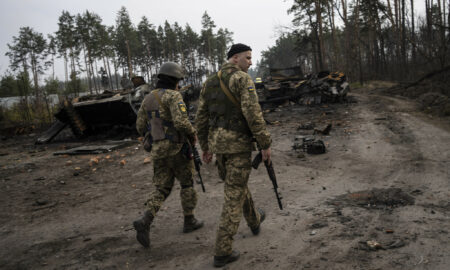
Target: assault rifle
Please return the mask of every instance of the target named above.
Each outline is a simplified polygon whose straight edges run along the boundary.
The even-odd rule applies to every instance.
[[[264,163],[267,170],[267,172],[271,181],[273,185],[274,190],[280,210],[282,210],[283,206],[281,200],[281,196],[278,191],[278,186],[273,166],[273,164],[271,161],[270,163],[266,160]],[[262,161],[262,156],[261,149],[258,154],[257,154],[252,162],[252,168],[257,169]]]
[[[197,149],[195,146],[195,145],[190,144],[191,149],[192,157],[194,161],[195,168],[198,174],[200,182],[203,192],[205,192],[205,189],[200,171],[200,167],[202,164],[202,162]]]
[[[191,157],[194,161],[195,168],[198,174],[200,183],[202,188],[202,191],[205,192],[205,189],[200,171],[200,167],[202,163],[200,156],[197,149],[194,144],[189,143]],[[185,90],[186,90],[192,86],[190,83],[189,85],[185,86],[179,90],[182,94],[183,100],[185,102],[188,116],[189,116],[189,100],[187,94]],[[190,120],[191,124],[193,124],[193,120]]]

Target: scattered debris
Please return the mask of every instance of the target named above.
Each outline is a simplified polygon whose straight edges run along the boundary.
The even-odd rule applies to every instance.
[[[89,164],[91,166],[97,165],[99,163],[99,159],[96,157],[90,159]]]
[[[145,164],[151,163],[151,158],[150,157],[146,157],[143,162]]]
[[[298,128],[297,126],[297,130],[311,130],[315,128],[315,124],[311,122],[308,122],[306,123],[301,124]]]
[[[406,244],[403,240],[399,239],[397,239],[393,241],[387,245],[386,244],[386,249],[390,249],[399,248],[405,246]]]
[[[310,228],[313,229],[317,229],[325,227],[329,226],[327,225],[329,224],[325,221],[320,221],[315,223],[314,223],[310,225]]]
[[[330,123],[328,124],[324,127],[318,128],[314,128],[314,134],[329,135],[330,130],[331,132],[332,124]]]
[[[381,246],[382,245],[374,240],[369,240],[371,241],[367,241],[366,243],[368,247],[372,250],[385,249]]]
[[[308,153],[309,154],[322,154],[326,152],[326,148],[325,145],[322,140],[315,139],[315,137],[313,136],[305,137],[307,136],[296,136],[294,140],[295,141],[293,146],[291,147],[295,150],[301,150]]]
[[[309,154],[322,154],[326,152],[326,148],[325,145],[322,140],[314,139],[312,140],[304,140],[302,146],[304,151],[305,151]]]
[[[33,205],[36,206],[40,206],[48,204],[48,201],[43,199],[37,199]]]
[[[123,166],[127,163],[126,160],[124,160],[124,159],[120,161],[120,165]]]
[[[324,71],[304,77],[300,67],[292,67],[281,69],[270,69],[270,77],[263,82],[256,84],[257,91],[261,105],[269,103],[278,104],[288,101],[309,105],[320,104],[326,102],[339,102],[345,99],[349,90],[349,85],[346,79],[346,75],[341,72],[330,73],[329,71]]]
[[[118,149],[126,147],[133,144],[137,143],[136,141],[132,140],[124,140],[120,141],[109,141],[104,143],[100,145],[87,145],[74,148],[63,151],[59,151],[52,154],[56,155],[74,155],[95,154],[99,154],[109,152]]]

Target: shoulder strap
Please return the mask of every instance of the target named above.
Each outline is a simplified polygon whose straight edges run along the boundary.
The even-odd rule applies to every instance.
[[[222,90],[232,103],[236,105],[238,108],[242,108],[237,100],[228,89],[223,82],[221,78],[222,73],[221,69],[217,74],[219,79],[221,88]]]
[[[156,89],[151,92],[155,98],[158,102],[160,106],[162,106],[162,102],[158,93],[157,93],[159,90],[160,89]]]

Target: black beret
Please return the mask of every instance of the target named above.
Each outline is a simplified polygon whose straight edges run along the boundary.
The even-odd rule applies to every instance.
[[[246,45],[241,43],[236,43],[238,44],[233,44],[227,54],[227,59],[229,59],[234,55],[238,53],[244,52],[247,51],[252,51],[251,47],[250,47]]]

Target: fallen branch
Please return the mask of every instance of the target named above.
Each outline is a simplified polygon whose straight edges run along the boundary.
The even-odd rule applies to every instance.
[[[442,69],[431,72],[423,76],[423,77],[416,81],[404,87],[404,89],[406,89],[410,87],[414,86],[418,84],[426,79],[427,79],[443,72],[450,70],[450,65],[448,66],[447,66]]]

